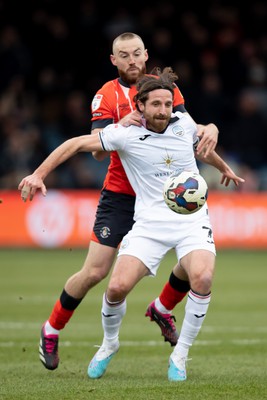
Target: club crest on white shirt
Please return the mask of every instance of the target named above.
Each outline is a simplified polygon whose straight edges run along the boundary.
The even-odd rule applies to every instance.
[[[121,247],[122,249],[126,248],[129,244],[129,239],[124,237],[121,243]]]
[[[179,125],[175,125],[174,127],[173,125],[172,132],[177,136],[183,136],[185,132],[184,133],[184,129],[183,127]]]

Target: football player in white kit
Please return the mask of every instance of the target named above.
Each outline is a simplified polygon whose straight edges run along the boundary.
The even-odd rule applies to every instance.
[[[143,277],[150,275],[155,276],[162,259],[170,249],[175,249],[179,263],[178,268],[182,269],[190,284],[180,336],[169,358],[168,377],[169,381],[182,381],[186,379],[186,364],[190,347],[199,333],[209,307],[216,254],[207,203],[198,211],[190,215],[177,214],[168,208],[163,197],[163,186],[166,179],[174,170],[184,169],[198,172],[194,149],[197,139],[197,126],[189,114],[177,112],[172,114],[174,80],[178,78],[168,66],[158,77],[150,76],[143,78],[138,85],[138,92],[135,99],[137,108],[143,113],[143,127],[134,126],[124,127],[118,124],[108,126],[96,135],[87,135],[69,139],[52,152],[33,174],[23,179],[19,186],[23,200],[32,199],[39,188],[45,196],[46,192],[44,180],[48,174],[60,164],[78,152],[107,151],[117,150],[129,180],[136,194],[134,225],[122,241],[116,262],[106,290],[103,296],[102,311],[102,325],[105,333],[102,344],[90,363],[88,369],[88,376],[93,379],[99,378],[104,374],[111,359],[119,349],[119,331],[123,317],[126,312],[126,296]],[[218,169],[222,174],[221,182],[227,185],[232,179],[236,185],[245,181],[236,175],[214,150],[205,161]]]

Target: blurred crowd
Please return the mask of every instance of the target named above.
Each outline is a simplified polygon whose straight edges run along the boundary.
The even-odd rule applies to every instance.
[[[12,0],[0,0],[0,189],[16,189],[21,178],[33,172],[37,165],[61,142],[73,136],[90,133],[91,125],[90,104],[95,93],[106,81],[117,77],[117,70],[110,62],[112,40],[120,33],[130,31],[137,33],[142,37],[149,52],[147,73],[155,66],[172,66],[179,76],[177,83],[185,99],[186,108],[198,123],[215,122],[220,131],[217,150],[239,175],[246,179],[246,184],[236,189],[232,185],[230,190],[267,190],[267,2],[258,0],[241,7],[240,2],[210,1],[196,3],[171,1],[121,2],[104,6],[95,0],[77,0],[73,2],[50,0],[19,2]],[[90,154],[79,154],[61,166],[46,179],[47,187],[68,188],[101,188],[108,164],[108,159],[103,162],[96,162]],[[219,175],[211,169],[199,166],[211,189],[222,189],[219,183]]]

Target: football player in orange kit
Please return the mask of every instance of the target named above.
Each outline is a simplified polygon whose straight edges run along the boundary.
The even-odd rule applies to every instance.
[[[104,152],[93,152],[94,157],[100,161],[110,155],[110,162],[101,193],[87,256],[81,270],[70,277],[65,284],[64,288],[49,317],[42,326],[39,350],[40,360],[47,369],[53,370],[57,368],[59,363],[58,347],[59,331],[63,329],[88,291],[104,279],[110,271],[122,239],[132,227],[135,201],[135,195],[122,166],[118,155],[115,151],[110,153]],[[119,77],[106,83],[96,94],[91,104],[92,118],[91,134],[95,134],[111,123],[119,123],[125,126],[133,124],[139,126],[142,122],[142,114],[135,109],[133,98],[137,92],[136,85],[137,80],[146,73],[146,62],[148,58],[148,53],[140,36],[134,33],[126,32],[115,38],[110,58],[113,65],[117,67]],[[173,346],[177,343],[178,333],[174,324],[172,311],[176,304],[182,300],[190,289],[187,277],[181,269],[179,277],[172,272],[159,297],[149,305],[146,314],[150,319],[158,324],[165,339]],[[218,129],[213,123],[205,126],[198,124],[198,133],[200,140],[197,151],[207,156],[217,145]],[[173,111],[187,112],[184,106],[184,99],[177,86],[175,90]]]

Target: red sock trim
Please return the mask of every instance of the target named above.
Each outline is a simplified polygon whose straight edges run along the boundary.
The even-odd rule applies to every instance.
[[[185,296],[186,296],[187,292],[181,292],[177,290],[176,290],[171,286],[169,282],[167,282],[164,287],[159,297],[160,301],[165,308],[169,310],[173,310],[173,309],[178,303],[182,301]]]
[[[48,320],[51,325],[54,329],[60,330],[63,329],[70,319],[74,312],[74,310],[68,310],[62,307],[60,300],[58,299],[55,304],[51,314]]]

